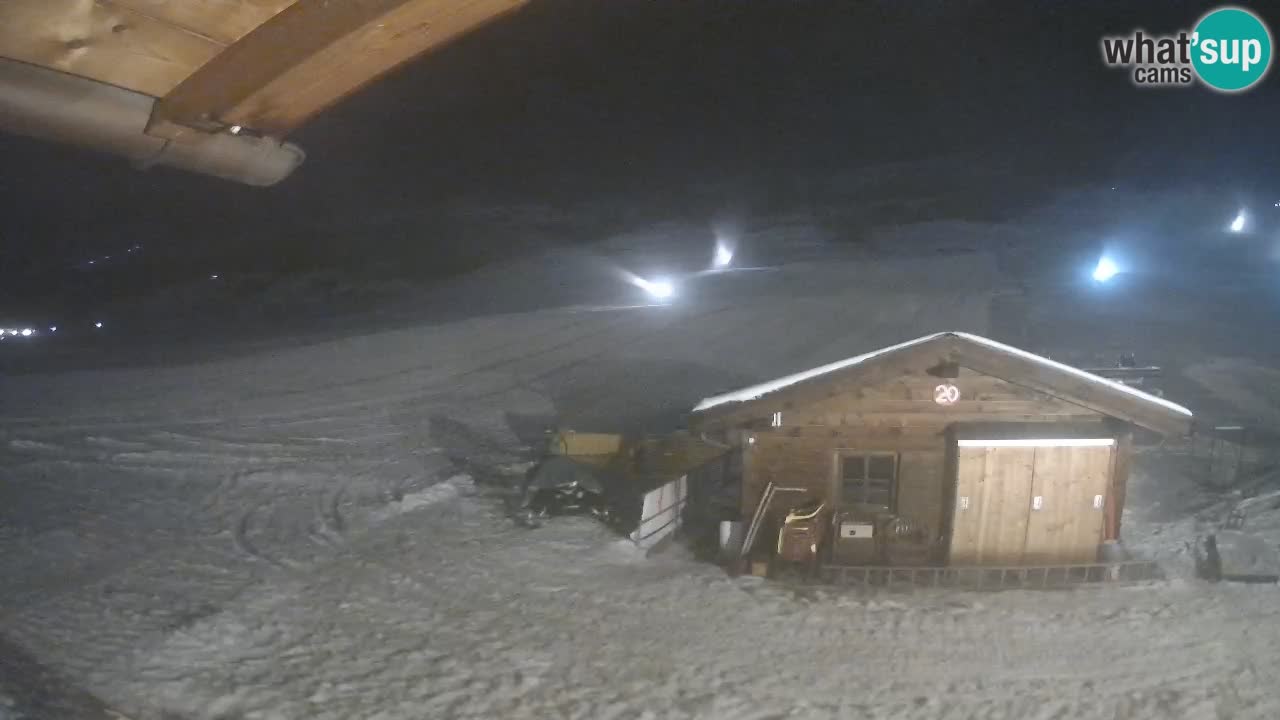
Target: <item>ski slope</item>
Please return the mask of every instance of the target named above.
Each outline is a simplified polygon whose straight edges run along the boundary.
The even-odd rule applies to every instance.
[[[495,312],[214,356],[203,362],[5,376],[0,387],[0,643],[28,657],[70,692],[86,692],[128,718],[817,718],[1279,718],[1280,608],[1274,587],[1211,586],[1183,578],[1149,585],[1050,592],[855,594],[734,579],[678,550],[646,559],[589,519],[567,519],[530,531],[504,518],[503,495],[527,466],[542,428],[554,422],[587,429],[670,428],[702,397],[940,330],[961,329],[1018,343],[1028,335],[992,311],[1007,287],[993,254],[975,253],[880,258],[834,253],[824,262],[783,262],[773,271],[717,279],[668,307],[555,301],[553,288],[574,282],[549,264],[519,282],[549,296],[538,310]],[[0,718],[36,717],[31,665],[0,663]],[[484,272],[455,289],[459,294],[501,292],[502,272]]]

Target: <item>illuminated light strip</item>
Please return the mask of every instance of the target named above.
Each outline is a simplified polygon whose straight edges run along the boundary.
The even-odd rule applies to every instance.
[[[1115,444],[1115,440],[1111,438],[1049,438],[1045,439],[1008,439],[968,440],[962,439],[957,441],[958,447],[1107,447]]]

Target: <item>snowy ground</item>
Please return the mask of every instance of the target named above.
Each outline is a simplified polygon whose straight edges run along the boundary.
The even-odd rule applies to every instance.
[[[1272,718],[1280,715],[1272,680],[1280,673],[1280,605],[1274,587],[1212,586],[1180,577],[1151,585],[1058,592],[858,594],[820,590],[800,592],[750,579],[732,579],[676,549],[654,558],[641,558],[590,520],[566,520],[529,532],[503,517],[502,488],[529,458],[541,428],[555,421],[584,428],[669,428],[700,397],[938,330],[969,330],[1063,357],[1087,347],[1108,353],[1139,337],[1171,365],[1170,389],[1227,412],[1261,417],[1275,408],[1240,408],[1222,388],[1228,366],[1277,367],[1264,340],[1211,355],[1220,296],[1191,300],[1157,282],[1132,290],[1145,298],[1182,299],[1183,316],[1171,319],[1150,302],[1107,304],[1085,299],[1074,280],[1041,281],[1012,247],[1055,226],[1051,212],[1018,225],[938,224],[883,232],[870,248],[829,246],[821,233],[783,222],[759,232],[806,239],[772,257],[774,270],[709,278],[671,307],[639,307],[615,281],[581,282],[601,257],[565,256],[477,274],[450,287],[459,308],[452,319],[220,355],[204,363],[8,375],[0,387],[0,717],[110,717],[93,698],[132,718],[823,718]],[[1128,514],[1135,544],[1179,568],[1178,548],[1205,497],[1171,451],[1145,451]],[[466,298],[497,294],[510,281],[514,307],[467,308]],[[618,241],[626,249],[662,254],[639,236]],[[1230,323],[1245,324],[1260,313],[1237,313]]]

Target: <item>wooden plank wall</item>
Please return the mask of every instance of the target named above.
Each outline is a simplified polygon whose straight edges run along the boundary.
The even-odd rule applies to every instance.
[[[1094,562],[1103,534],[1104,509],[1093,505],[1094,497],[1100,495],[1106,502],[1113,447],[1043,447],[1034,449],[1035,455],[1031,495],[1044,497],[1043,509],[1030,511],[1023,560],[1024,564]]]
[[[1118,540],[1120,536],[1123,510],[1127,494],[1127,487],[1131,461],[1133,433],[1131,427],[1122,432],[1118,438],[1111,469],[1111,483],[1107,493],[1107,505],[1104,520],[1104,540]]]
[[[922,368],[907,368],[901,376],[875,385],[849,388],[833,397],[801,407],[776,409],[783,412],[784,426],[858,427],[869,430],[880,428],[922,426],[937,428],[960,422],[1070,422],[1099,419],[1101,415],[1087,408],[965,368],[960,368],[959,376],[950,380],[927,375]],[[942,383],[953,383],[960,391],[960,401],[946,406],[937,404],[934,399],[935,388]]]
[[[747,446],[743,477],[743,517],[750,517],[769,481],[781,486],[806,487],[814,495],[832,503],[838,502],[838,456],[844,452],[894,452],[899,454],[897,511],[899,515],[925,522],[934,535],[941,529],[945,494],[944,475],[946,444],[945,434],[929,432],[811,436],[794,436],[784,432],[762,432],[755,435],[756,442]]]
[[[904,450],[899,454],[897,511],[900,516],[914,520],[927,526],[929,537],[938,537],[943,529],[944,509],[949,492],[946,474],[946,457],[945,436],[940,436],[935,448],[927,450]]]
[[[828,456],[830,446],[827,440],[819,438],[794,438],[775,433],[761,433],[754,436],[756,443],[747,445],[744,465],[743,516],[749,518],[757,505],[768,483],[772,482],[779,486],[808,488],[819,497],[830,501],[830,462]]]
[[[1021,561],[1028,525],[1028,510],[1031,499],[1031,482],[1035,451],[1031,448],[998,448],[964,447],[959,449],[956,497],[969,499],[968,509],[956,505],[950,553],[951,565],[981,565],[1016,564]]]

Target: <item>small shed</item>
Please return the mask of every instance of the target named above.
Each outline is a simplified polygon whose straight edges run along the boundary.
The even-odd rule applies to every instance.
[[[1186,408],[1134,388],[977,335],[945,331],[704,400],[695,407],[690,424],[706,437],[733,445],[742,519],[751,520],[767,485],[802,488],[832,509],[834,559],[839,564],[988,566],[1029,566],[1095,562],[1103,542],[1118,541],[1134,428],[1180,437],[1190,432],[1192,413]],[[772,508],[774,523],[785,507]]]

